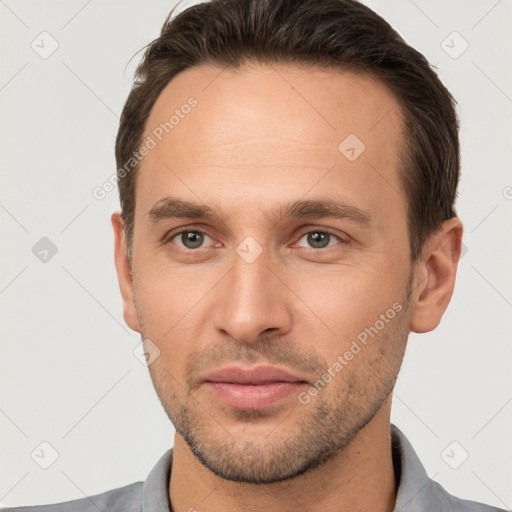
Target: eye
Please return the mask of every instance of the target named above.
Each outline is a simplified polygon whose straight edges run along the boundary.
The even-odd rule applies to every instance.
[[[300,241],[306,238],[306,243],[310,244],[310,247],[314,249],[321,249],[330,246],[330,242],[334,240],[340,242],[344,241],[338,236],[331,233],[325,231],[315,230],[304,234],[296,245],[301,246]]]
[[[193,250],[194,249],[201,248],[201,246],[205,240],[205,238],[212,240],[210,236],[205,233],[201,231],[195,230],[184,230],[174,235],[170,238],[168,242],[175,240],[176,245],[184,248]]]

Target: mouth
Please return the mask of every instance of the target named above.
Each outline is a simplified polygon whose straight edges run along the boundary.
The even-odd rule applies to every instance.
[[[271,366],[239,367],[230,366],[211,372],[204,377],[203,383],[216,399],[219,399],[229,406],[245,409],[262,409],[288,397],[294,393],[298,392],[309,383],[301,377],[286,370]]]

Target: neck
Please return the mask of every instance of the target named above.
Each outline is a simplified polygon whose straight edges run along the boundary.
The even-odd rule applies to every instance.
[[[176,433],[173,454],[173,462],[169,490],[171,498],[172,512],[183,512],[205,510],[212,512],[223,512],[228,509],[249,512],[262,510],[284,512],[301,510],[329,512],[341,510],[383,512],[393,512],[395,504],[397,487],[393,465],[389,421],[390,404],[386,401],[374,417],[354,438],[344,450],[320,466],[292,479],[272,484],[250,484],[233,482],[221,479],[201,464],[192,453],[182,437]]]

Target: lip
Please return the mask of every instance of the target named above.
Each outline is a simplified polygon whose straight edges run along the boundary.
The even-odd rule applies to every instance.
[[[210,372],[204,377],[203,381],[239,384],[246,384],[259,385],[274,382],[305,382],[304,379],[287,370],[272,366],[263,366],[248,367],[232,366],[223,368]]]
[[[261,409],[269,406],[299,391],[304,386],[308,384],[305,380],[284,369],[270,366],[242,367],[232,366],[213,371],[205,376],[203,383],[215,397],[219,398],[226,404],[233,407],[245,409]]]

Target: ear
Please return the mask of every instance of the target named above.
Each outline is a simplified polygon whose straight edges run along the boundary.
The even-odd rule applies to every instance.
[[[419,261],[415,264],[410,330],[417,333],[430,332],[438,326],[451,298],[453,292],[458,264],[461,252],[463,225],[457,216],[443,223],[442,228],[431,237],[426,243]]]
[[[133,281],[130,262],[126,254],[125,245],[125,237],[124,222],[120,210],[112,213],[111,220],[114,232],[115,244],[115,264],[121,293],[123,302],[123,317],[129,327],[136,332],[140,332],[139,323],[134,301],[133,286]]]

